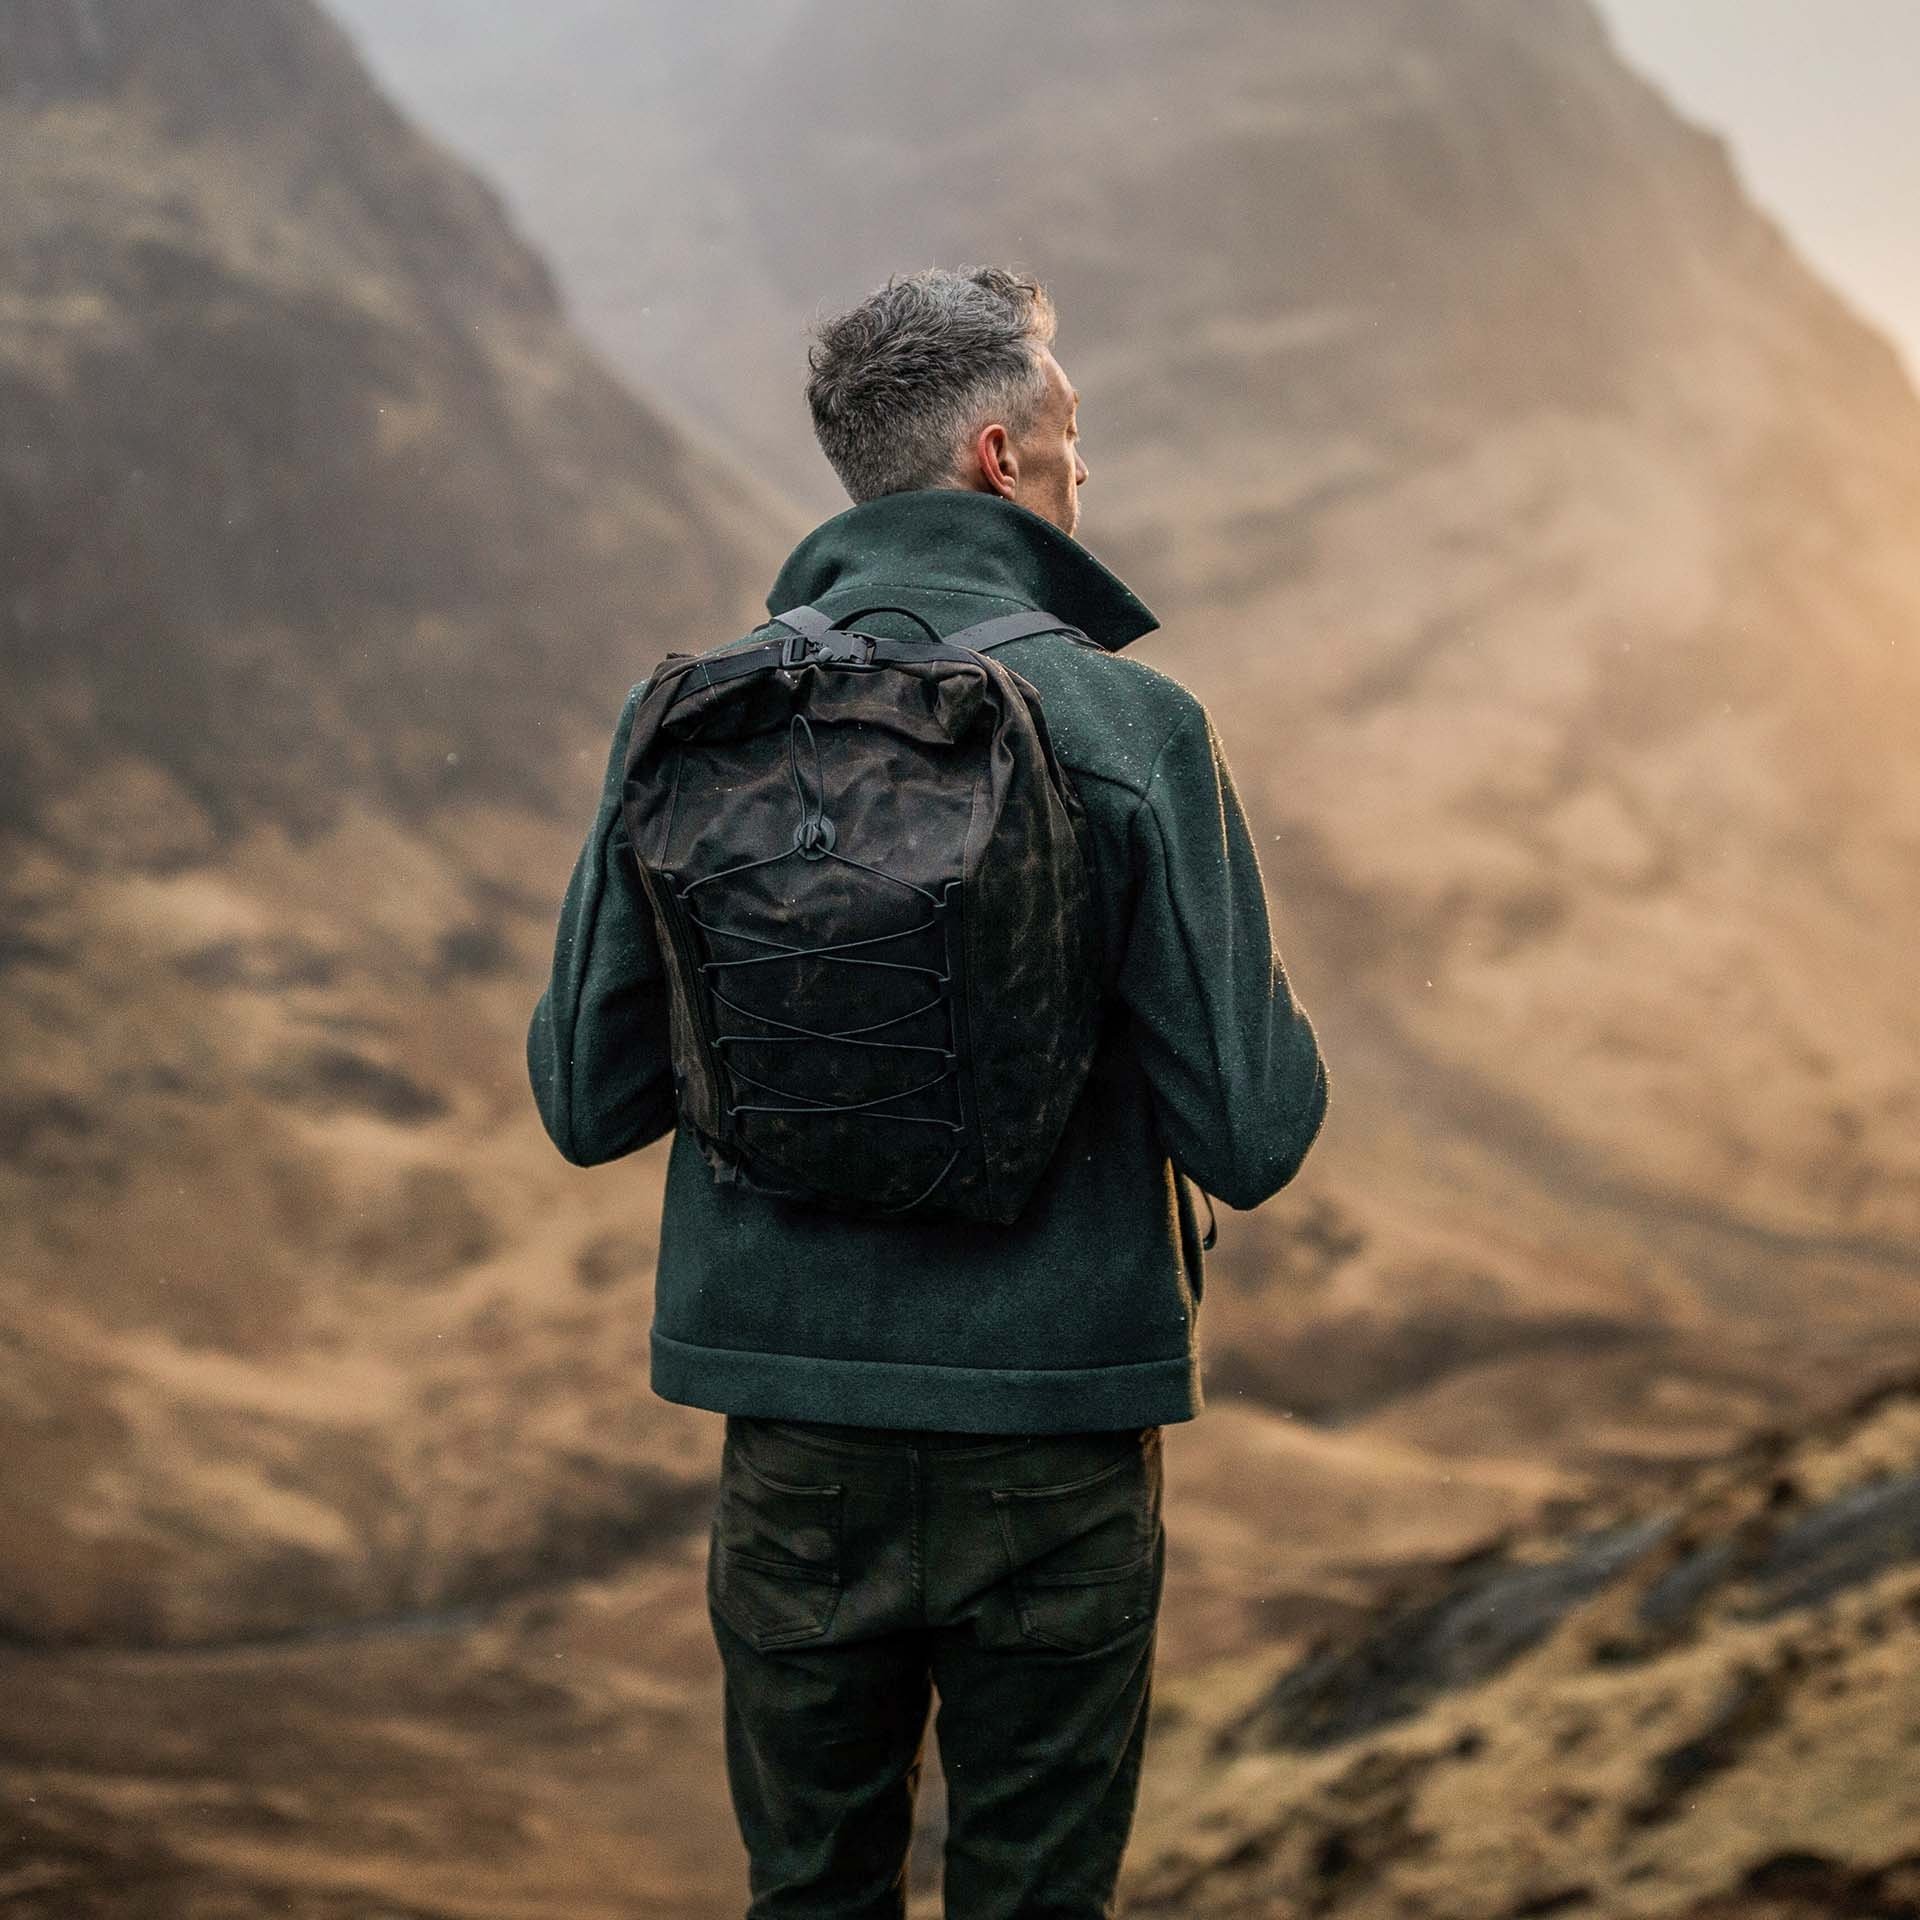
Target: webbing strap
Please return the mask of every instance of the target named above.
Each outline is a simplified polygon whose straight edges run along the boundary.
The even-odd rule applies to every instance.
[[[984,652],[1020,639],[1047,632],[1061,632],[1089,645],[1094,644],[1083,631],[1043,610],[1022,610],[986,620],[946,636],[946,645],[965,647],[976,652]]]
[[[1083,631],[1044,610],[1024,609],[990,618],[945,636],[945,644],[964,647],[973,652],[984,652],[1040,633],[1061,632],[1084,645],[1097,646]],[[800,605],[774,616],[775,621],[817,642],[838,629],[840,621],[832,621],[811,605]],[[864,612],[899,611],[919,620],[908,609],[874,607]]]
[[[779,662],[782,646],[779,641],[765,641],[751,647],[711,657],[702,657],[683,675],[675,698],[688,691],[715,685],[745,674],[763,670]]]
[[[978,622],[945,638],[901,640],[873,635],[871,660],[894,665],[972,657],[1032,635],[1059,631],[1078,644],[1099,647],[1083,631],[1042,610],[1023,610]],[[690,692],[783,664],[794,664],[786,658],[789,642],[769,640],[750,647],[699,656],[691,669],[682,676],[669,704]],[[816,644],[828,644],[839,637],[839,625],[810,605],[799,605],[773,617],[777,622]],[[917,619],[908,609],[876,608],[867,611],[899,611]]]
[[[672,699],[782,664],[783,642],[765,641],[753,646],[702,658],[681,676]],[[872,658],[890,664],[917,664],[929,661],[968,659],[975,650],[954,648],[941,641],[876,639]]]
[[[833,622],[811,605],[802,604],[774,616],[774,620],[816,641],[833,630]]]
[[[938,641],[940,636],[931,623],[910,608],[893,604],[875,603],[830,620],[816,608],[803,604],[773,616],[775,622],[786,625],[818,644],[824,644],[852,621],[879,612],[898,613],[918,625],[930,641]]]

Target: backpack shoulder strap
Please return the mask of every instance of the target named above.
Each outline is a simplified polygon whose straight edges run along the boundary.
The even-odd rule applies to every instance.
[[[1083,645],[1098,646],[1083,631],[1043,610],[1024,610],[988,619],[946,636],[946,643],[979,652],[985,652],[1020,639],[1047,632],[1063,632]]]
[[[1076,643],[1106,652],[1080,629],[1043,610],[1022,610],[984,620],[941,638],[923,618],[905,607],[872,607],[865,612],[889,611],[902,613],[923,627],[932,642],[981,654],[1017,640],[1046,632],[1062,632]],[[851,615],[834,622],[812,605],[802,604],[773,616],[775,622],[816,647],[830,647],[837,638],[837,629]]]
[[[849,624],[872,613],[897,613],[919,625],[930,644],[941,645],[941,636],[930,622],[911,608],[890,603],[876,603],[829,620],[818,608],[803,604],[773,616],[776,623],[786,625],[797,638],[828,656],[845,638],[873,640],[875,636],[863,636]],[[847,637],[841,634],[843,628],[848,630]],[[789,657],[787,664],[797,663]]]
[[[794,631],[816,641],[833,629],[833,624],[826,616],[810,605],[802,604],[773,616],[774,620]]]

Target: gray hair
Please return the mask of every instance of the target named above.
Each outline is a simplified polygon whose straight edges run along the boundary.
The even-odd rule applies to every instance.
[[[956,484],[964,448],[979,427],[998,419],[1015,435],[1028,431],[1048,388],[1038,348],[1055,337],[1055,310],[1045,287],[1000,267],[980,266],[896,275],[850,310],[814,326],[806,395],[820,447],[855,503],[895,492]]]

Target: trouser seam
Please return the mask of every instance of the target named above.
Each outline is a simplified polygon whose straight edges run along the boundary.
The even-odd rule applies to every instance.
[[[912,1592],[915,1613],[922,1626],[926,1626],[928,1614],[922,1548],[922,1534],[925,1487],[919,1454],[916,1450],[909,1453],[909,1471],[912,1489],[912,1521],[910,1537]]]

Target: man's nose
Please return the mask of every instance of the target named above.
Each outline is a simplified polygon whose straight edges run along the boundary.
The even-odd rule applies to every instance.
[[[1076,486],[1084,484],[1090,475],[1085,460],[1076,453],[1075,458],[1075,478]]]

